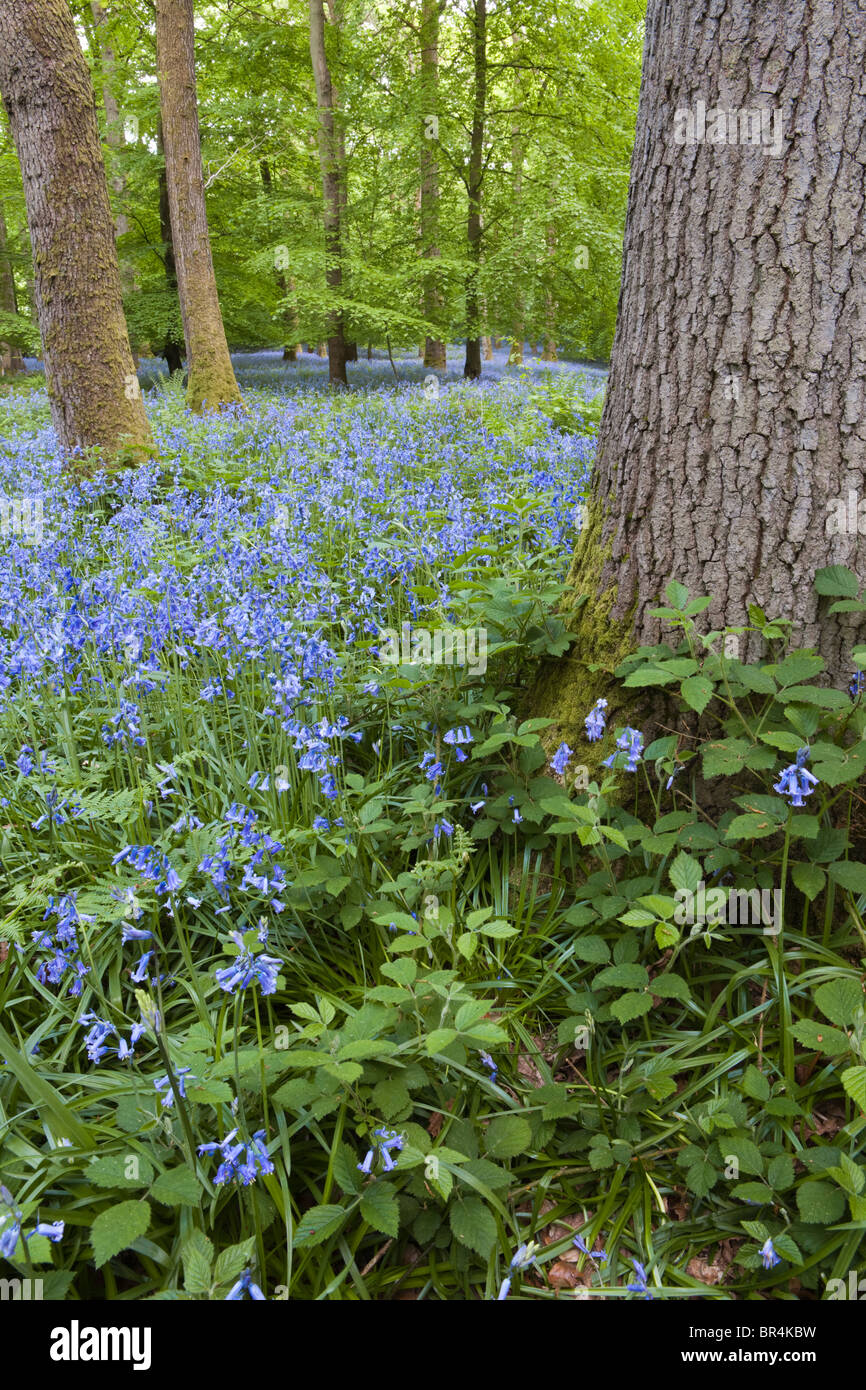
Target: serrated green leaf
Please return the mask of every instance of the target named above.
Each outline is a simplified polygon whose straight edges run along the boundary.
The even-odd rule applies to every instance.
[[[148,1202],[143,1200],[129,1200],[112,1206],[97,1216],[91,1227],[91,1239],[96,1267],[99,1268],[146,1233],[150,1224],[151,1209]]]
[[[485,1140],[486,1152],[492,1159],[508,1159],[526,1153],[531,1143],[532,1133],[529,1122],[520,1115],[501,1115],[492,1120],[486,1131]]]
[[[387,1181],[379,1180],[364,1189],[361,1199],[360,1208],[363,1219],[375,1230],[394,1239],[398,1235],[400,1218],[399,1205],[395,1191]]]
[[[486,1259],[497,1244],[498,1232],[495,1219],[486,1204],[478,1198],[468,1197],[463,1200],[455,1202],[449,1212],[450,1227],[458,1242]]]

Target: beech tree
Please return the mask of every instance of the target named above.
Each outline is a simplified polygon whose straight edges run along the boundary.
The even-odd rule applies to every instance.
[[[318,144],[324,206],[326,281],[331,301],[328,317],[327,353],[329,364],[329,380],[334,384],[347,386],[346,363],[346,347],[342,309],[339,302],[342,292],[343,224],[346,201],[345,155],[340,131],[336,97],[326,54],[324,0],[309,0],[310,49],[319,117]]]
[[[484,175],[484,136],[487,93],[486,0],[473,0],[472,23],[474,80],[474,92],[469,164],[466,182],[468,204],[467,231],[468,266],[465,291],[466,309],[466,344],[464,376],[470,380],[481,377],[481,335],[479,295],[479,278],[482,250],[482,187]]]
[[[215,410],[242,401],[228,349],[215,280],[205,200],[195,76],[193,0],[156,0],[157,64],[166,174],[177,281],[186,347],[188,374],[187,401],[194,411]]]
[[[713,600],[705,616],[710,631],[748,622],[750,605],[794,622],[794,641],[818,649],[837,685],[850,677],[850,650],[860,617],[831,615],[813,587],[816,570],[836,563],[866,576],[866,526],[837,527],[838,499],[866,494],[866,359],[862,349],[866,304],[866,104],[860,90],[866,63],[866,26],[854,2],[814,8],[804,0],[726,0],[715,7],[650,0],[623,258],[623,284],[591,501],[569,578],[571,606],[588,596],[572,619],[578,642],[543,681],[538,703],[576,734],[600,677],[586,670],[591,661],[612,668],[633,645],[657,643],[663,628],[650,612],[672,578]],[[754,660],[764,645],[755,634],[741,638],[740,657]]]
[[[138,385],[123,312],[119,270],[105,168],[101,152],[92,83],[66,0],[0,0],[0,86],[21,168],[34,266],[34,291],[53,421],[62,450],[99,446],[108,458],[123,450],[135,455],[150,449],[150,431]]]
[[[436,263],[442,258],[439,243],[439,166],[436,150],[438,135],[438,76],[439,0],[422,0],[420,30],[422,99],[424,108],[422,120],[420,200],[421,255],[431,263],[423,281],[423,314],[428,321],[437,322],[442,315],[442,292],[437,282]],[[438,337],[431,337],[428,333],[425,342],[423,358],[425,366],[442,370],[447,366],[445,342]]]

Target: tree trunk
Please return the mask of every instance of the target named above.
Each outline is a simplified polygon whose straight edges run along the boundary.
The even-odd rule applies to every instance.
[[[813,7],[804,0],[724,1],[711,8],[650,0],[625,239],[622,290],[591,500],[569,578],[571,597],[590,596],[574,618],[579,642],[540,685],[539,703],[575,733],[594,696],[589,661],[611,666],[633,645],[658,642],[664,629],[650,613],[669,579],[679,579],[697,596],[712,595],[705,625],[712,630],[748,623],[748,604],[793,621],[795,642],[818,649],[835,684],[847,684],[857,615],[830,616],[812,586],[816,569],[839,563],[866,577],[866,528],[828,526],[841,498],[866,495],[866,354],[866,226],[862,217],[866,167],[866,103],[859,93],[866,64],[866,27],[855,3]],[[741,658],[753,659],[764,651],[760,638],[741,639]]]
[[[177,297],[178,287],[164,154],[164,141],[162,123],[158,118],[157,127],[157,147],[160,158],[158,170],[159,212],[161,236],[163,248],[163,261],[168,292],[173,299]],[[182,343],[170,328],[167,333],[160,353],[166,362],[169,375],[181,370],[183,365]]]
[[[53,421],[62,450],[99,446],[107,457],[122,451],[137,457],[151,450],[151,435],[135,373],[122,306],[120,279],[106,176],[101,152],[91,77],[65,0],[0,0],[0,85],[21,166],[35,272],[34,289]]]
[[[512,238],[515,259],[518,264],[518,272],[515,283],[514,318],[508,361],[508,365],[523,366],[523,353],[525,305],[522,278],[522,256],[524,236],[522,207],[523,171],[525,152],[520,128],[516,126],[512,130],[512,193],[513,205]]]
[[[9,314],[17,315],[18,309],[17,296],[12,268],[7,249],[7,230],[2,205],[0,203],[0,310]],[[19,372],[25,369],[23,358],[19,349],[7,343],[0,341],[0,375]]]
[[[111,153],[109,164],[109,183],[117,201],[118,209],[115,216],[115,234],[118,239],[129,232],[128,218],[123,206],[126,185],[117,160],[117,154],[124,144],[124,128],[116,92],[116,64],[114,50],[107,33],[108,23],[106,14],[98,0],[91,0],[91,8],[99,44],[102,75],[103,104],[106,118],[106,142]],[[132,264],[119,253],[119,261],[122,291],[126,296],[135,289],[135,273]]]
[[[491,337],[487,335],[482,336],[483,358],[484,361],[493,361],[493,346]]]
[[[279,264],[275,268],[275,279],[285,304],[281,312],[281,317],[286,331],[286,342],[283,348],[283,361],[296,361],[297,355],[296,343],[299,325],[297,309],[294,299],[295,289],[295,279],[287,276]],[[268,161],[263,159],[260,163],[260,171],[265,197],[271,199],[273,191],[272,178]]]
[[[481,350],[479,308],[479,278],[482,244],[482,224],[481,207],[483,172],[483,152],[487,78],[486,34],[486,0],[473,0],[474,101],[467,186],[468,201],[467,244],[469,263],[465,288],[466,318],[466,350],[463,376],[473,380],[481,377]]]
[[[326,265],[326,283],[334,302],[328,316],[328,343],[329,379],[333,385],[347,386],[346,355],[342,310],[337,303],[342,293],[342,222],[345,200],[343,185],[345,181],[345,169],[341,154],[342,145],[337,128],[335,98],[325,48],[325,24],[323,0],[309,0],[310,48],[319,116],[318,144],[323,193]]]
[[[228,350],[215,281],[206,210],[195,80],[193,0],[156,0],[157,64],[171,222],[188,369],[187,401],[194,411],[215,410],[242,402]]]
[[[439,243],[439,165],[435,150],[438,137],[438,66],[439,0],[422,0],[420,21],[422,114],[420,200],[421,255],[431,263],[423,283],[422,313],[428,322],[437,323],[442,314],[443,298],[437,279],[436,264],[441,258]],[[447,364],[445,343],[437,337],[427,336],[423,350],[424,367],[445,371]]]
[[[556,346],[556,319],[557,305],[553,290],[553,278],[555,273],[556,233],[553,223],[548,223],[546,231],[546,242],[548,265],[548,282],[545,292],[545,333],[541,360],[547,362],[558,361]]]

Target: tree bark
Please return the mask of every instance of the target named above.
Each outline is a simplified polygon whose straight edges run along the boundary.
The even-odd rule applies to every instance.
[[[18,310],[17,296],[12,267],[7,248],[7,230],[2,205],[0,202],[0,310],[17,316]],[[0,375],[21,372],[25,367],[22,354],[19,349],[7,343],[0,341]]]
[[[188,368],[187,401],[194,411],[215,410],[242,402],[232,366],[219,304],[207,221],[195,78],[193,0],[156,0],[157,64],[171,223]]]
[[[465,287],[466,323],[466,350],[463,377],[474,380],[481,376],[481,348],[479,306],[479,277],[482,247],[482,204],[483,156],[487,79],[486,28],[486,0],[473,0],[473,30],[474,98],[467,191],[468,199],[467,244],[469,263]]]
[[[283,349],[283,361],[297,361],[297,339],[299,324],[297,309],[294,298],[295,290],[295,281],[293,277],[287,277],[283,269],[278,266],[274,269],[276,282],[281,292],[283,299],[287,301],[281,313],[282,322],[285,328],[286,337]],[[273,193],[273,183],[269,163],[263,159],[260,163],[260,172],[265,196],[270,199]]]
[[[514,291],[514,315],[508,360],[508,365],[523,366],[525,302],[521,277],[524,234],[522,206],[523,182],[523,170],[525,154],[523,138],[519,126],[512,128],[512,197],[513,201],[512,240],[515,261],[518,265]]]
[[[819,650],[835,683],[848,683],[851,645],[862,626],[858,615],[831,616],[812,588],[816,569],[839,563],[866,577],[864,525],[833,535],[834,499],[866,495],[866,354],[862,348],[866,315],[866,110],[861,83],[866,64],[866,24],[855,0],[817,7],[802,0],[725,0],[711,7],[650,0],[626,228],[620,305],[587,524],[578,543],[569,579],[572,602],[590,596],[575,617],[578,644],[542,684],[540,702],[568,728],[577,728],[586,710],[576,696],[590,661],[612,666],[631,646],[659,641],[664,629],[650,613],[669,579],[679,579],[696,595],[712,595],[705,626],[714,630],[747,623],[750,603],[794,623],[794,641]],[[741,658],[754,659],[764,651],[760,637],[741,638]],[[737,113],[763,109],[764,126]]]
[[[123,311],[117,252],[90,74],[65,0],[0,0],[0,85],[21,167],[34,264],[34,290],[53,420],[61,450],[97,446],[112,458],[123,450],[135,458],[150,450],[151,437],[131,354]]]
[[[345,164],[341,156],[342,144],[337,127],[335,97],[325,49],[325,22],[323,0],[309,0],[310,48],[319,115],[318,144],[323,193],[326,266],[326,283],[334,302],[328,316],[328,340],[329,378],[332,384],[345,387],[347,383],[343,313],[337,302],[342,294],[342,225],[345,206]]]
[[[162,122],[158,118],[157,127],[157,146],[160,159],[158,172],[159,213],[165,275],[168,293],[173,298],[177,298],[178,286],[164,154],[164,140]],[[183,365],[183,345],[173,331],[169,328],[162,346],[161,354],[166,362],[169,375],[181,370]]]
[[[441,258],[439,239],[439,165],[435,150],[438,137],[438,72],[439,0],[422,0],[420,25],[422,114],[420,199],[421,255],[431,263],[423,283],[422,313],[428,322],[437,323],[442,315],[443,297],[437,278],[436,264]],[[447,364],[445,342],[439,338],[427,336],[423,351],[424,367],[445,371]]]

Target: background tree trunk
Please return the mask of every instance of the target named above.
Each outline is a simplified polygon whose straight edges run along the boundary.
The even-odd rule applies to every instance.
[[[116,155],[125,143],[124,127],[116,92],[117,79],[114,49],[108,35],[108,21],[106,13],[98,0],[91,0],[91,8],[100,50],[103,102],[106,120],[106,142],[111,153],[109,164],[109,183],[117,201],[117,210],[115,216],[115,234],[117,239],[127,234],[129,229],[128,217],[123,205],[126,185]],[[119,251],[119,262],[122,291],[126,296],[135,289],[135,273],[132,265]]]
[[[435,150],[438,136],[438,60],[439,0],[422,0],[420,25],[422,112],[420,201],[421,255],[432,263],[424,279],[422,313],[428,321],[437,323],[441,315],[443,298],[436,274],[436,264],[441,258],[439,243],[439,165]],[[441,339],[427,336],[422,356],[425,367],[444,371],[447,365],[446,345]]]
[[[483,154],[487,77],[486,33],[486,0],[473,0],[474,103],[467,188],[468,200],[467,245],[469,261],[465,290],[466,316],[466,351],[463,376],[469,379],[478,379],[481,374],[481,350],[479,308],[479,276],[482,246],[482,221],[481,208],[483,173]]]
[[[589,595],[575,620],[579,643],[542,681],[538,701],[567,728],[580,728],[588,694],[585,662],[615,663],[631,645],[658,642],[663,628],[649,613],[672,577],[714,600],[704,617],[711,630],[746,622],[749,603],[794,622],[795,642],[818,648],[835,683],[846,683],[857,618],[829,617],[812,584],[817,568],[842,563],[866,578],[866,536],[827,533],[832,499],[866,495],[866,220],[866,105],[860,87],[866,64],[866,26],[856,0],[816,7],[803,0],[728,0],[713,7],[650,0],[625,239],[622,291],[587,524],[578,544],[569,580],[572,596]],[[706,133],[721,129],[709,112],[776,111],[782,126],[767,124],[767,145],[700,140],[698,101],[706,103]],[[752,660],[763,648],[755,636],[740,654]],[[688,136],[684,111],[694,114],[694,143],[677,143]]]
[[[523,193],[523,169],[525,154],[523,140],[519,126],[512,128],[512,179],[513,201],[512,238],[514,253],[518,266],[522,265],[523,239],[522,199]],[[525,304],[519,268],[515,281],[514,317],[509,352],[508,365],[523,366],[523,355]]]
[[[228,349],[215,280],[206,211],[195,79],[193,0],[156,0],[157,63],[171,224],[189,377],[187,399],[193,411],[216,410],[241,400]]]
[[[283,360],[295,362],[297,358],[297,339],[299,324],[297,309],[294,297],[296,286],[294,277],[287,277],[284,270],[277,266],[275,270],[275,280],[286,303],[281,313],[281,317],[285,330],[285,343],[283,349]],[[259,166],[265,196],[269,199],[273,196],[273,182],[268,160],[262,159]]]
[[[326,283],[335,301],[342,295],[342,222],[345,205],[345,192],[341,185],[345,180],[345,167],[340,155],[342,144],[338,136],[335,117],[336,103],[325,48],[325,24],[323,0],[309,0],[310,34],[310,47],[319,116],[318,146],[323,190],[326,266]],[[347,386],[345,341],[342,310],[335,306],[328,315],[328,343],[329,379],[333,384]]]
[[[35,272],[34,289],[53,421],[61,448],[100,446],[111,457],[123,449],[137,455],[150,450],[151,437],[131,354],[122,305],[119,270],[105,170],[101,152],[91,77],[65,0],[0,0],[0,85],[21,167]]]
[[[17,296],[12,267],[7,248],[7,230],[2,205],[0,203],[0,310],[9,314],[17,315],[18,309]],[[20,350],[0,340],[0,375],[24,371],[25,365]]]
[[[165,168],[164,149],[164,140],[161,120],[157,122],[157,144],[160,161],[158,168],[158,181],[160,226],[166,282],[169,295],[176,300],[178,291],[176,266],[169,203],[168,187]],[[170,375],[183,369],[183,344],[170,328],[166,335],[161,351]]]

